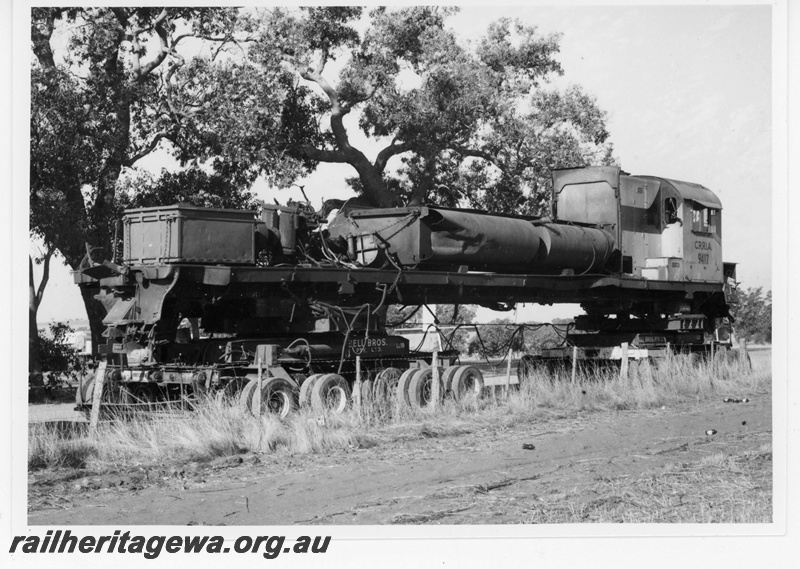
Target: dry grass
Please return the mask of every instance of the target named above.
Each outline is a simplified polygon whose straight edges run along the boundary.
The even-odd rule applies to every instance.
[[[487,397],[445,402],[436,409],[411,409],[393,401],[388,404],[366,403],[360,413],[351,410],[341,415],[322,415],[303,410],[283,420],[273,416],[253,417],[232,402],[209,399],[192,411],[172,410],[153,416],[143,416],[101,423],[95,437],[72,437],[53,429],[32,425],[29,432],[29,469],[89,466],[98,469],[119,468],[135,462],[160,461],[201,461],[246,452],[298,454],[321,453],[344,448],[367,447],[391,440],[453,436],[483,428],[505,428],[524,422],[537,421],[591,411],[649,408],[716,397],[738,397],[768,391],[771,376],[768,371],[750,371],[732,363],[717,362],[693,367],[686,358],[672,358],[655,367],[636,367],[626,380],[611,371],[579,375],[574,384],[564,372],[554,379],[541,375],[534,376],[518,390],[507,393],[500,388]]]

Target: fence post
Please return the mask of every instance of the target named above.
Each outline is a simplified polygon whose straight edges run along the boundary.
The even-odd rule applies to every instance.
[[[90,417],[90,433],[95,436],[99,420],[102,394],[107,366],[107,360],[101,360],[95,372],[92,407]]]
[[[439,355],[440,343],[437,336],[436,347],[433,352],[432,359],[432,367],[431,405],[434,410],[436,409],[441,395],[441,390],[439,372]]]
[[[628,371],[629,363],[628,359],[629,343],[625,342],[621,344],[622,354],[621,368],[620,373],[621,379],[628,379]]]
[[[571,384],[575,384],[577,365],[577,356],[578,350],[577,346],[573,346],[572,359],[571,382]]]
[[[356,370],[355,391],[355,399],[357,411],[360,419],[362,415],[362,395],[361,362],[361,356],[356,354],[355,361]]]
[[[256,417],[260,417],[261,413],[262,400],[263,372],[262,361],[258,355],[257,358],[257,384],[253,395],[251,412]]]
[[[743,337],[739,342],[740,347],[739,352],[740,364],[747,365],[747,359],[748,355],[747,350],[747,340]]]
[[[509,348],[508,355],[507,367],[506,372],[506,381],[505,386],[506,394],[508,393],[510,385],[510,381],[512,362],[512,348]]]

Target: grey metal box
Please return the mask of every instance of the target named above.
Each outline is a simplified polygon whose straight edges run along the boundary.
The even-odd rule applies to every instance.
[[[212,209],[179,204],[177,205],[127,210],[123,219],[124,227],[124,262],[136,264],[170,263],[237,264],[255,264],[255,235],[256,221],[254,212],[244,210]]]

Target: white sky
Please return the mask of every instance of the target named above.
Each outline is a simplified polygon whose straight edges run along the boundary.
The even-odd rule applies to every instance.
[[[723,253],[725,260],[739,262],[739,280],[747,287],[772,287],[771,247],[772,159],[772,38],[770,5],[729,6],[591,6],[551,7],[547,6],[465,7],[450,22],[464,39],[480,38],[488,22],[499,17],[519,18],[526,24],[538,26],[542,33],[559,32],[563,34],[559,58],[565,73],[552,84],[561,88],[575,82],[597,97],[599,106],[609,112],[608,129],[622,168],[633,174],[645,174],[701,183],[716,192],[723,202]],[[66,270],[55,262],[39,316],[39,322],[84,317],[82,301]],[[343,179],[354,174],[348,166],[323,164],[310,178],[300,182],[314,205],[324,199],[349,193]],[[519,311],[518,320],[543,320],[576,314],[578,308],[561,306],[545,309],[528,307]],[[298,197],[298,190],[276,192],[261,184],[257,190],[262,199]],[[482,319],[515,315],[493,314],[489,310],[478,313]],[[154,157],[151,166],[159,169],[163,159]],[[356,128],[351,128],[351,137],[358,143]]]

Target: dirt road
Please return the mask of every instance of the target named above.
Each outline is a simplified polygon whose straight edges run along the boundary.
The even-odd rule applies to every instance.
[[[110,479],[49,482],[32,480],[29,490],[29,524],[253,525],[286,524],[478,524],[540,522],[542,508],[565,501],[596,506],[597,501],[610,500],[607,490],[680,465],[697,464],[720,453],[725,456],[753,453],[770,446],[772,421],[770,396],[764,393],[745,403],[725,403],[719,400],[665,409],[600,413],[539,423],[522,423],[509,428],[492,427],[459,435],[420,431],[419,438],[326,456],[266,456],[226,459],[201,467],[193,463],[177,470],[139,474],[124,473]],[[770,472],[766,471],[756,491],[771,493]]]

